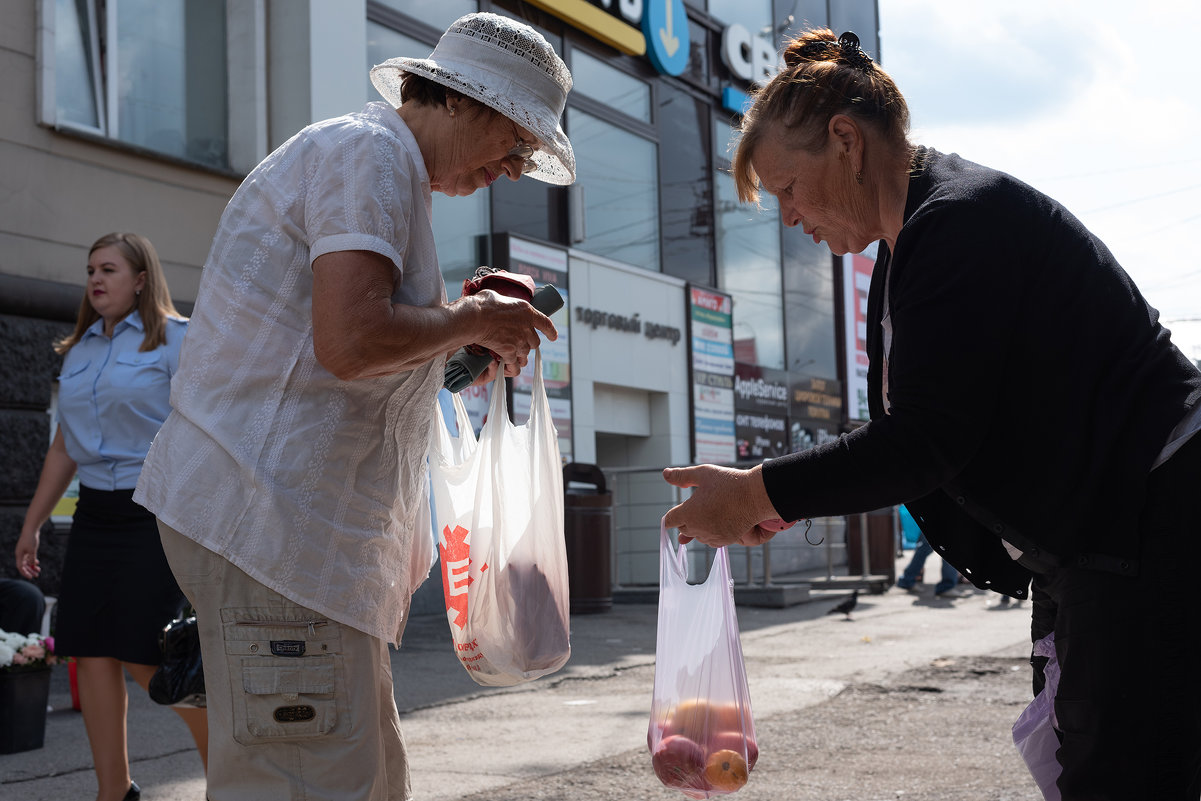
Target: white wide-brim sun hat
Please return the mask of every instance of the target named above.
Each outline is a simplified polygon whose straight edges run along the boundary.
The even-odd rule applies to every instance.
[[[531,159],[537,167],[526,175],[551,184],[566,185],[575,181],[575,161],[572,147],[560,124],[572,79],[567,67],[543,36],[526,24],[493,13],[481,12],[466,15],[455,21],[442,36],[431,55],[426,59],[393,58],[373,67],[370,74],[372,82],[384,98],[396,108],[401,106],[401,87],[404,73],[412,73],[427,78],[490,107],[535,135],[542,144]]]

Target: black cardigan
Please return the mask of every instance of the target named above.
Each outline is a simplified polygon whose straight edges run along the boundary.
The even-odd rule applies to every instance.
[[[930,541],[976,584],[1023,598],[1030,574],[1002,548],[1001,536],[1044,565],[1079,564],[1131,574],[1138,571],[1136,525],[1150,467],[1174,427],[1201,397],[1201,374],[1171,343],[1151,308],[1105,246],[1061,205],[1008,175],[922,147],[910,182],[903,225],[892,254],[881,241],[868,302],[869,400],[872,421],[826,445],[766,462],[762,471],[771,502],[784,519],[850,514],[905,502]],[[883,349],[882,318],[886,276],[893,336],[889,362],[889,414],[881,401]]]

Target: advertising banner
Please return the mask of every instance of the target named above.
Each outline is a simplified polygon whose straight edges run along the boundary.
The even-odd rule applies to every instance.
[[[802,451],[836,439],[839,432],[842,403],[841,384],[835,380],[807,377],[795,379],[790,386],[790,425],[789,438],[791,451]]]
[[[870,418],[867,391],[868,359],[866,339],[867,335],[867,311],[868,293],[876,255],[872,254],[847,254],[843,256],[843,278],[844,296],[843,301],[845,328],[844,334],[846,359],[846,401],[849,421],[865,422]]]
[[[693,408],[693,458],[695,462],[725,463],[736,460],[736,439],[734,413],[734,365],[732,307],[732,296],[697,287],[689,287],[689,323],[692,354]]]
[[[789,408],[789,375],[784,371],[738,362],[735,365],[735,422],[737,457],[739,461],[758,460],[782,455],[789,452],[787,416]]]
[[[514,236],[500,237],[501,246],[497,248],[498,263],[510,271],[532,277],[536,285],[552,284],[564,298],[564,307],[550,316],[556,327],[558,338],[552,342],[543,338],[541,345],[544,383],[554,423],[558,433],[561,458],[566,462],[572,461],[572,448],[569,311],[567,251]],[[528,419],[533,382],[533,354],[530,354],[529,364],[512,382],[514,420],[520,424]]]

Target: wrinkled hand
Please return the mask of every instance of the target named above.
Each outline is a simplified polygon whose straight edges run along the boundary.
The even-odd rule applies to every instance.
[[[518,374],[527,363],[529,353],[540,345],[539,331],[552,341],[557,340],[557,331],[551,319],[535,309],[526,301],[501,295],[491,290],[482,290],[466,299],[478,305],[481,323],[473,343],[492,351],[504,366],[506,376],[512,377]]]
[[[715,548],[733,544],[760,545],[773,537],[777,530],[759,524],[779,518],[769,499],[758,467],[746,470],[707,465],[682,468],[667,468],[662,473],[668,483],[682,488],[693,487],[692,496],[670,510],[664,517],[665,526],[679,531],[678,541],[682,544],[695,540]]]
[[[18,540],[15,552],[15,559],[18,572],[25,578],[31,580],[37,577],[40,573],[40,564],[37,557],[40,538],[40,532],[36,531],[30,532],[22,532]]]

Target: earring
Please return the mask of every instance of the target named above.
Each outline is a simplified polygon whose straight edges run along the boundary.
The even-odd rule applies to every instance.
[[[855,179],[858,184],[862,185],[863,181],[863,176],[861,171],[857,171],[855,174]]]
[[[449,106],[449,116],[453,118],[455,114],[456,108],[453,106]]]

